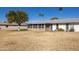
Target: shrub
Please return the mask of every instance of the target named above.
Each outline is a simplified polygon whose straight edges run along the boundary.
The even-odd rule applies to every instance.
[[[58,31],[64,31],[64,29],[60,28],[58,29],[56,30]]]

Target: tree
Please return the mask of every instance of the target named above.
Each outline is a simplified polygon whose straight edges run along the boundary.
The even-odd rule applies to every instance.
[[[15,21],[16,19],[16,12],[12,11],[10,11],[6,14],[7,20],[10,24],[11,23]]]
[[[21,22],[22,23],[23,23],[27,21],[28,21],[28,14],[26,12],[20,11],[14,12],[16,11],[9,11],[6,15],[8,23],[17,23],[18,25],[18,31],[20,31]]]
[[[51,20],[58,20],[60,18],[54,17],[52,17]]]

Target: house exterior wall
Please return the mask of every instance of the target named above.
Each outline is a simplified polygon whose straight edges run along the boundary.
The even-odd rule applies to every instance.
[[[56,29],[56,25],[52,25],[52,31],[55,31]]]
[[[78,25],[74,25],[74,30],[75,32],[79,32],[79,25],[77,24]]]
[[[66,32],[66,24],[58,24],[58,28],[64,29]],[[52,25],[52,31],[55,31],[56,29],[56,25]]]
[[[0,26],[0,30],[17,30],[18,28],[18,26],[7,26],[9,27],[4,26]],[[27,26],[20,26],[20,29],[27,29]]]
[[[76,24],[72,25],[74,24],[69,24],[68,27],[69,32],[72,27],[74,28],[74,32],[79,32],[79,24]],[[60,23],[58,26],[58,28],[61,28],[65,30],[66,32],[66,24],[61,25]],[[56,25],[52,25],[52,31],[55,31],[56,29]]]
[[[60,28],[65,30],[63,31],[66,31],[66,24],[62,25],[61,24],[57,27],[60,29]]]
[[[74,28],[74,32],[79,32],[79,24],[76,24],[72,25],[74,24],[69,24],[68,28],[69,26],[69,30],[73,27]]]
[[[32,26],[32,28],[28,28],[29,29],[27,30],[39,31],[46,31],[50,30],[54,31],[58,29],[56,29],[57,27],[57,25],[56,24],[52,24],[52,29],[50,23],[49,26],[46,24],[45,25],[45,30],[43,25],[43,27],[41,27],[38,25],[36,29],[32,23],[33,28]],[[74,28],[74,32],[79,32],[79,24],[68,24],[68,30],[69,32],[72,27]],[[65,30],[63,31],[67,31],[67,24],[58,24],[58,28],[61,28]],[[21,27],[23,28],[27,28],[27,27]],[[17,29],[17,27],[14,28]],[[10,26],[10,28],[11,28],[11,27]]]
[[[69,24],[68,27],[69,32],[72,27],[74,28],[74,32],[79,32],[79,24],[76,24],[72,25],[74,24]],[[58,24],[58,28],[61,28],[65,30],[66,32],[66,24]],[[56,25],[52,25],[52,31],[55,31],[56,29]]]
[[[69,23],[68,29],[69,27],[69,31],[72,27],[72,25],[75,30],[74,25],[70,24]]]

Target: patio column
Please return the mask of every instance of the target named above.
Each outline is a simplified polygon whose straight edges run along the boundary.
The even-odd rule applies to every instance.
[[[44,24],[44,31],[46,31],[46,24]]]
[[[28,31],[28,24],[26,26]]]
[[[39,24],[37,24],[37,31],[39,28]]]
[[[34,27],[32,23],[32,29],[33,31],[33,27]]]
[[[40,24],[40,29],[42,29],[42,24]]]

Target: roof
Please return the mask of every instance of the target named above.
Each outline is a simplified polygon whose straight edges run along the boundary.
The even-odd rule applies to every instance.
[[[26,24],[61,24],[70,23],[68,24],[72,23],[70,24],[75,23],[79,23],[79,18],[67,18],[69,19],[64,19],[52,20],[45,21],[41,21],[29,22]]]
[[[71,24],[69,23],[73,24],[76,23],[74,24],[79,24],[79,18],[69,18],[65,19],[61,19],[55,20],[50,20],[44,21],[46,20],[42,21],[36,21],[23,23],[20,25],[26,26],[24,25],[31,24],[64,24],[68,23]],[[0,23],[0,25],[8,25],[17,26],[19,24],[15,23]]]

